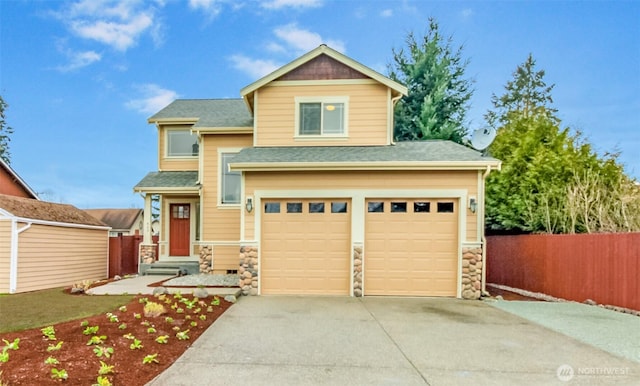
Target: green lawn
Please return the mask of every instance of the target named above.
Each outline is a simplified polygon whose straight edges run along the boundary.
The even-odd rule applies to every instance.
[[[9,332],[42,327],[66,321],[78,319],[112,311],[125,304],[129,303],[134,297],[133,295],[119,295],[115,296],[109,295],[94,296],[65,294],[61,288],[24,293],[0,295],[0,333]]]

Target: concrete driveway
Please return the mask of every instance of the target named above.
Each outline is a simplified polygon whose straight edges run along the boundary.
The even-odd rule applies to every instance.
[[[148,385],[300,385],[315,384],[354,385],[483,385],[614,384],[618,385],[637,384],[640,379],[640,363],[615,356],[479,301],[432,298],[269,297],[264,296],[243,298],[214,323],[175,364]]]

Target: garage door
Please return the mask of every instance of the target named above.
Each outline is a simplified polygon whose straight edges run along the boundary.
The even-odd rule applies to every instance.
[[[440,199],[436,200],[420,199],[371,199],[366,202],[364,281],[364,295],[444,296],[457,296],[457,271],[458,199]]]
[[[303,294],[348,295],[350,287],[350,221],[351,201],[344,199],[280,199],[276,200],[264,200],[262,207],[261,274],[261,294]]]

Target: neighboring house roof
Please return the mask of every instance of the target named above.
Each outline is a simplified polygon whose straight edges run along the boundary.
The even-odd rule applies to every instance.
[[[0,211],[4,211],[11,216],[29,220],[37,220],[49,222],[75,224],[87,225],[103,227],[107,228],[107,225],[83,211],[71,205],[65,204],[59,204],[31,199],[0,194]]]
[[[240,93],[249,107],[253,108],[253,93],[258,89],[286,74],[321,55],[325,55],[332,58],[343,64],[356,70],[366,76],[388,87],[398,95],[406,95],[408,91],[407,87],[354,60],[329,47],[322,43],[320,46],[295,60],[283,66],[271,73],[251,84],[243,88]]]
[[[0,168],[5,170],[12,180],[22,188],[27,194],[31,195],[31,198],[38,200],[40,200],[37,194],[4,160],[0,157]]]
[[[253,129],[253,119],[245,104],[242,99],[203,99],[199,100],[193,99],[180,99],[174,101],[148,119],[148,123],[193,123],[194,129],[244,129],[248,128]]]
[[[135,226],[137,226],[136,221],[142,213],[142,209],[134,209],[85,209],[84,211],[107,225],[111,226],[112,230],[128,230]]]
[[[286,147],[267,147],[245,148],[232,159],[229,165],[231,170],[328,170],[343,169],[354,170],[413,169],[484,169],[488,166],[495,168],[499,167],[500,161],[494,158],[483,156],[480,152],[450,141],[438,140],[398,142],[394,145],[384,146]]]
[[[150,190],[154,192],[161,192],[184,191],[186,190],[195,191],[199,190],[200,186],[198,179],[198,171],[162,171],[158,172],[149,172],[138,184],[134,186],[134,191],[137,191],[141,192]]]

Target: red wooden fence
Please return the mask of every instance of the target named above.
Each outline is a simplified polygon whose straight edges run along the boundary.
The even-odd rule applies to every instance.
[[[122,275],[138,273],[139,250],[139,246],[142,242],[143,236],[139,235],[129,236],[121,236],[109,237],[109,277],[113,277],[116,275]],[[158,237],[154,235],[153,241],[157,246]]]
[[[580,302],[591,299],[599,303],[640,310],[640,233],[619,233],[613,234],[545,235],[487,236],[487,283],[499,284]]]

